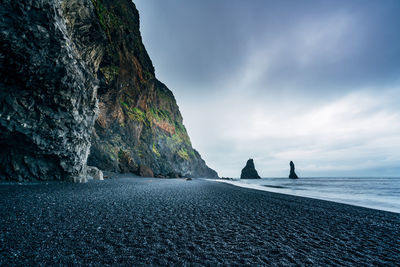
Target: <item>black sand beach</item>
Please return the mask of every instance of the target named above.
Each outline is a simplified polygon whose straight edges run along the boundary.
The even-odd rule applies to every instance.
[[[204,180],[122,178],[104,181],[94,181],[84,184],[58,183],[0,184],[0,266],[41,264],[62,265],[217,265],[352,265],[374,265],[392,266],[400,264],[400,214],[381,211],[330,202],[252,190]]]

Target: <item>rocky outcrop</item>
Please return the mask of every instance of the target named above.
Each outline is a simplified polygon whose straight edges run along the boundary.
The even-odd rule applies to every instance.
[[[138,172],[136,173],[140,176],[145,177],[154,177],[154,174],[152,170],[148,167],[144,165],[139,165]]]
[[[95,167],[89,166],[87,168],[88,179],[104,180],[103,173],[102,171]]]
[[[193,149],[173,94],[165,85],[156,79],[152,63],[143,45],[139,29],[139,14],[134,4],[129,0],[6,0],[1,3],[0,35],[1,39],[0,62],[0,180],[51,180],[86,181],[86,164],[91,143],[89,163],[103,170],[140,173],[140,165],[146,166],[157,176],[217,177],[217,173],[207,166],[197,151]],[[98,109],[99,115],[92,135],[92,130]]]
[[[193,149],[188,135],[182,121],[182,117],[172,92],[162,83],[156,79],[152,62],[143,45],[139,29],[139,14],[134,4],[129,0],[92,0],[95,7],[99,21],[102,27],[98,35],[104,34],[107,39],[104,43],[104,54],[100,61],[100,66],[97,74],[100,85],[98,94],[99,100],[99,116],[95,124],[93,135],[93,142],[89,159],[89,164],[109,171],[141,173],[140,166],[147,166],[153,173],[157,177],[183,176],[188,177],[217,177],[217,173],[207,166],[197,151]]]
[[[74,34],[69,31],[63,12],[63,0],[5,0],[1,2],[0,15],[0,36],[1,40],[0,61],[0,180],[62,180],[82,182],[86,180],[86,163],[90,146],[90,138],[97,110],[97,101],[96,97],[97,83],[92,70],[96,69],[96,62],[88,62],[89,55],[98,55],[97,46],[87,47],[83,51],[73,39]],[[81,15],[86,17],[87,31],[99,31],[100,27],[96,17],[92,15],[94,10],[90,1],[64,1],[84,3],[86,9]]]
[[[293,162],[291,160],[290,163],[290,171],[289,178],[294,179],[298,179],[298,177],[296,173],[295,172],[295,166]]]
[[[255,168],[254,162],[253,159],[249,159],[246,164],[246,166],[242,169],[240,178],[243,179],[259,179],[260,177],[257,172]]]

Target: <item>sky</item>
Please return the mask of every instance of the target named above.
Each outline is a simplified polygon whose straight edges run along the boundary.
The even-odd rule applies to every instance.
[[[217,171],[220,176],[238,177],[248,158],[253,158],[260,177],[287,177],[289,173],[289,162],[294,160],[297,174],[301,177],[366,176],[400,176],[400,15],[400,0],[297,1],[293,0],[276,1],[260,0],[201,0],[134,0],[140,14],[141,32],[144,44],[155,67],[157,78],[166,84],[175,96],[194,148],[198,150],[209,166]]]

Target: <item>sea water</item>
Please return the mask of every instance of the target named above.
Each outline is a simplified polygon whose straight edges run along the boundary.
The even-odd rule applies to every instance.
[[[400,213],[400,177],[394,178],[385,178],[381,177],[373,178],[339,177],[341,178],[302,178],[298,179],[280,178],[244,179],[222,180],[217,180],[243,187],[250,188],[272,192],[280,193],[326,200],[359,206],[376,209]]]

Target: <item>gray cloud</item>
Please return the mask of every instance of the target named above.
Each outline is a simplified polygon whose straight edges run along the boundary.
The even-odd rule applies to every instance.
[[[250,1],[212,1],[136,0],[136,4],[141,14],[141,29],[145,45],[154,63],[157,75],[175,94],[193,143],[209,164],[223,175],[238,176],[247,157],[254,157],[258,168],[264,176],[286,176],[288,160],[295,160],[302,175],[398,175],[400,159],[400,139],[396,136],[400,131],[400,108],[397,103],[400,98],[400,37],[398,33],[400,1]]]

